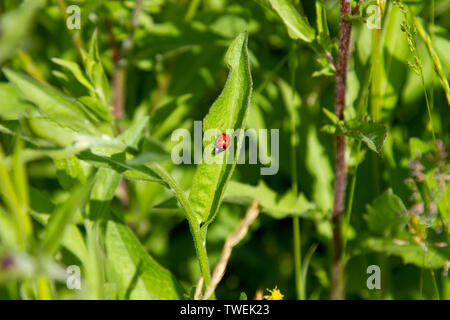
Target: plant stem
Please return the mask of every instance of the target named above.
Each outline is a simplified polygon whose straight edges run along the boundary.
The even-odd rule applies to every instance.
[[[290,139],[291,151],[292,190],[296,197],[298,196],[297,169],[297,119],[295,101],[295,73],[297,65],[297,57],[292,53],[291,58],[292,64],[290,69],[291,71],[291,80],[290,78],[292,94],[292,105],[290,109],[292,113],[290,116],[290,123],[291,135]],[[301,272],[302,268],[300,224],[299,217],[292,217],[294,251],[294,258],[295,278],[297,299],[301,300],[305,299],[302,288],[302,279]],[[296,48],[295,42],[290,50],[295,54]]]
[[[128,37],[123,40],[120,52],[117,48],[114,36],[111,27],[107,22],[108,33],[113,53],[114,61],[114,69],[112,83],[114,93],[113,98],[114,115],[117,119],[123,117],[124,112],[126,81],[126,69],[127,65],[125,59],[128,54],[134,46],[134,32],[138,25],[140,13],[142,12],[143,0],[137,0],[132,14],[130,26],[130,33]]]
[[[37,288],[38,296],[39,300],[52,300],[53,296],[50,283],[45,276],[41,275],[40,275],[37,280]]]
[[[382,63],[381,60],[380,32],[379,29],[374,29],[372,32],[372,46],[371,65],[372,71],[371,88],[371,111],[374,122],[379,122],[381,119],[381,107],[382,101],[381,86],[382,80],[381,69],[380,67]]]
[[[340,272],[339,281],[339,290],[343,290],[342,284],[344,283],[345,268],[347,261],[346,252],[347,244],[348,228],[350,224],[356,183],[358,170],[360,164],[359,159],[355,167],[350,187],[348,200],[347,207],[344,219],[343,250],[341,260]],[[371,84],[372,74],[372,69],[369,69],[366,73],[364,80],[364,85],[360,93],[360,98],[356,110],[357,114],[360,115],[367,113],[369,94],[369,88]],[[359,155],[361,149],[362,143],[360,140],[356,148],[356,153]]]
[[[434,28],[435,20],[434,15],[435,7],[434,0],[431,0],[430,3],[430,23],[429,27],[430,35],[430,41],[433,42],[434,36]],[[430,100],[431,110],[435,109],[434,108],[434,88],[432,82],[430,86],[431,87],[430,92]]]
[[[342,250],[339,280],[338,290],[343,292],[343,287],[345,270],[346,260],[346,250],[348,230],[350,224],[354,195],[357,177],[357,173],[359,162],[355,168],[353,173],[349,192],[349,196],[346,213],[345,212],[343,230],[344,230],[343,239]],[[356,149],[358,155],[361,148],[361,141],[359,141]]]
[[[340,270],[342,251],[342,237],[340,225],[341,218],[344,207],[347,169],[345,155],[346,143],[344,134],[336,136],[336,160],[334,190],[334,206],[332,215],[333,231],[333,253],[331,299],[342,299],[344,289],[340,290],[339,285]],[[345,98],[346,92],[346,83],[350,50],[351,28],[351,22],[347,20],[347,16],[351,13],[351,2],[348,0],[340,0],[340,20],[339,43],[339,50],[336,74],[335,113],[340,120],[344,120],[344,112],[346,100]]]
[[[293,229],[294,243],[294,259],[295,275],[296,289],[297,299],[301,300],[305,299],[302,288],[302,281],[301,272],[302,268],[301,255],[301,245],[300,230],[300,226],[299,217],[293,217],[292,220]]]
[[[372,37],[371,68],[371,113],[372,117],[375,122],[380,122],[382,117],[382,104],[383,100],[382,87],[382,69],[383,64],[382,53],[382,48],[380,40],[380,29],[376,28],[372,32]],[[380,193],[380,168],[378,155],[371,153],[370,158],[372,163],[373,183],[373,191],[376,196]],[[379,14],[377,17],[377,25],[381,27],[381,17],[383,13],[382,7],[380,1],[377,1],[377,5]]]
[[[175,181],[167,172],[163,167],[156,163],[153,163],[148,165],[156,174],[160,176],[163,181],[171,188],[180,204],[184,208],[194,242],[197,256],[204,281],[204,286],[208,287],[211,280],[208,260],[206,248],[206,228],[201,229],[199,220],[197,219],[189,201],[184,192]]]
[[[433,123],[433,121],[431,109],[427,92],[425,85],[424,75],[423,74],[423,70],[421,66],[420,67],[420,78],[421,76],[422,85],[426,101],[427,108],[430,124],[433,140],[435,147],[436,145],[436,138]]]
[[[191,21],[194,17],[197,11],[198,7],[200,3],[200,0],[191,0],[191,2],[188,9],[185,17],[185,21],[187,22]]]
[[[439,300],[441,299],[440,296],[439,288],[437,283],[434,271],[432,266],[430,263],[429,259],[428,248],[425,247],[424,249],[424,253],[426,261],[428,265],[430,273],[433,283],[434,288],[436,293],[437,299]]]
[[[419,300],[422,300],[423,292],[423,291],[424,273],[426,257],[426,253],[424,250],[423,263],[423,264],[421,268],[420,280],[419,287]]]

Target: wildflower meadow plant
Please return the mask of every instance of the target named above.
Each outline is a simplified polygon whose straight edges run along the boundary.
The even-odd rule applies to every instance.
[[[450,299],[450,213],[449,190],[450,103],[449,0],[411,1],[301,0],[138,0],[134,1],[68,0],[1,0],[0,9],[0,299],[197,300],[264,300],[259,306],[274,306],[272,300],[341,299]],[[200,304],[184,304],[180,315],[218,315],[218,308]],[[248,310],[234,306],[221,311]]]

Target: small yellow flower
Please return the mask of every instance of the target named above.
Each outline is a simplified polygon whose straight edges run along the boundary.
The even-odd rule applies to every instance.
[[[282,300],[284,296],[277,287],[276,285],[275,288],[273,290],[267,289],[266,289],[269,293],[270,291],[270,295],[267,295],[263,297],[267,300]]]

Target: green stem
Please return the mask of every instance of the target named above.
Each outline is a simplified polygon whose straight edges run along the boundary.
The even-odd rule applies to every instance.
[[[440,294],[436,279],[435,274],[431,265],[429,261],[429,259],[428,250],[425,250],[425,255],[427,262],[429,266],[430,274],[433,281],[433,285],[437,296],[437,299],[440,300]]]
[[[348,239],[347,240],[348,230],[350,223],[355,189],[357,177],[357,173],[359,162],[355,168],[352,178],[349,191],[349,197],[347,207],[344,218],[343,231],[343,243],[341,261],[340,266],[339,285],[339,291],[341,291],[344,282],[344,278],[346,261],[347,257],[346,256],[346,247]],[[359,154],[361,147],[361,141],[359,141],[357,147],[357,154]]]
[[[254,92],[253,96],[257,96],[259,94],[265,89],[267,85],[275,76],[288,60],[292,54],[291,51],[289,54],[285,55],[271,71],[269,71],[263,82],[254,90]]]
[[[200,0],[191,0],[191,2],[189,6],[188,10],[185,17],[185,21],[188,22],[192,20],[196,13],[199,5],[200,4]]]
[[[430,27],[429,26],[430,34],[430,38],[431,42],[433,42],[434,34],[434,22],[435,24],[434,13],[435,7],[434,0],[431,0],[430,7],[431,12]],[[431,85],[430,96],[430,100],[431,110],[435,109],[434,108],[434,88],[432,84]]]
[[[442,285],[443,299],[446,300],[450,300],[450,277],[447,275],[441,277],[442,281]]]
[[[372,72],[372,77],[371,82],[372,86],[371,95],[371,111],[374,122],[379,122],[381,119],[381,107],[382,103],[381,84],[382,80],[381,69],[381,57],[380,34],[380,30],[376,29],[372,33],[372,54],[371,58]]]
[[[38,300],[52,300],[53,296],[50,283],[48,279],[45,276],[41,275],[36,279],[37,285]]]
[[[382,50],[380,38],[380,29],[374,29],[372,32],[372,36],[371,75],[372,76],[371,83],[371,113],[372,117],[375,122],[381,122],[382,114],[382,84],[383,80],[382,75],[382,67],[383,63],[382,56]],[[373,174],[374,187],[374,191],[375,195],[378,195],[380,191],[379,169],[379,165],[377,156],[373,154],[371,157],[373,164],[372,170]],[[381,12],[381,8],[379,6],[379,12]],[[381,25],[381,16],[379,22]]]
[[[420,277],[419,292],[419,300],[422,300],[423,295],[423,291],[424,273],[426,257],[426,254],[424,250],[423,263],[423,265],[422,265]]]
[[[291,78],[292,102],[290,121],[291,136],[290,139],[291,148],[292,188],[294,194],[297,198],[298,191],[297,174],[297,158],[296,154],[297,150],[297,133],[295,97],[295,73],[297,62],[295,54],[291,54],[293,64],[291,67]],[[293,231],[294,251],[295,278],[297,299],[301,300],[305,300],[304,291],[302,288],[302,277],[301,272],[302,268],[301,247],[300,221],[299,217],[293,217],[292,220]],[[295,42],[292,47],[291,52],[294,53],[296,49]]]
[[[153,163],[148,166],[165,181],[172,190],[183,208],[184,208],[194,242],[197,256],[204,281],[204,286],[207,287],[210,283],[211,280],[209,266],[206,248],[206,228],[200,229],[200,222],[197,218],[185,193],[179,186],[175,180],[171,177],[163,167],[156,163]]]
[[[301,258],[301,245],[300,230],[300,226],[299,217],[293,217],[292,220],[293,225],[294,245],[294,259],[295,273],[296,289],[297,299],[301,300],[305,299],[303,289],[302,291],[301,263],[302,265]]]
[[[436,145],[436,138],[434,129],[432,116],[431,109],[427,92],[425,85],[425,82],[423,73],[423,69],[420,65],[420,75],[422,83],[422,85],[426,101],[427,108],[432,134],[434,145]]]

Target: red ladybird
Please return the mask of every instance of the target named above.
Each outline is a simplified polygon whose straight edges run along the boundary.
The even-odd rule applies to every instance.
[[[216,152],[221,152],[227,149],[227,148],[230,144],[231,140],[229,135],[225,133],[223,133],[219,135],[216,140],[215,143]]]

